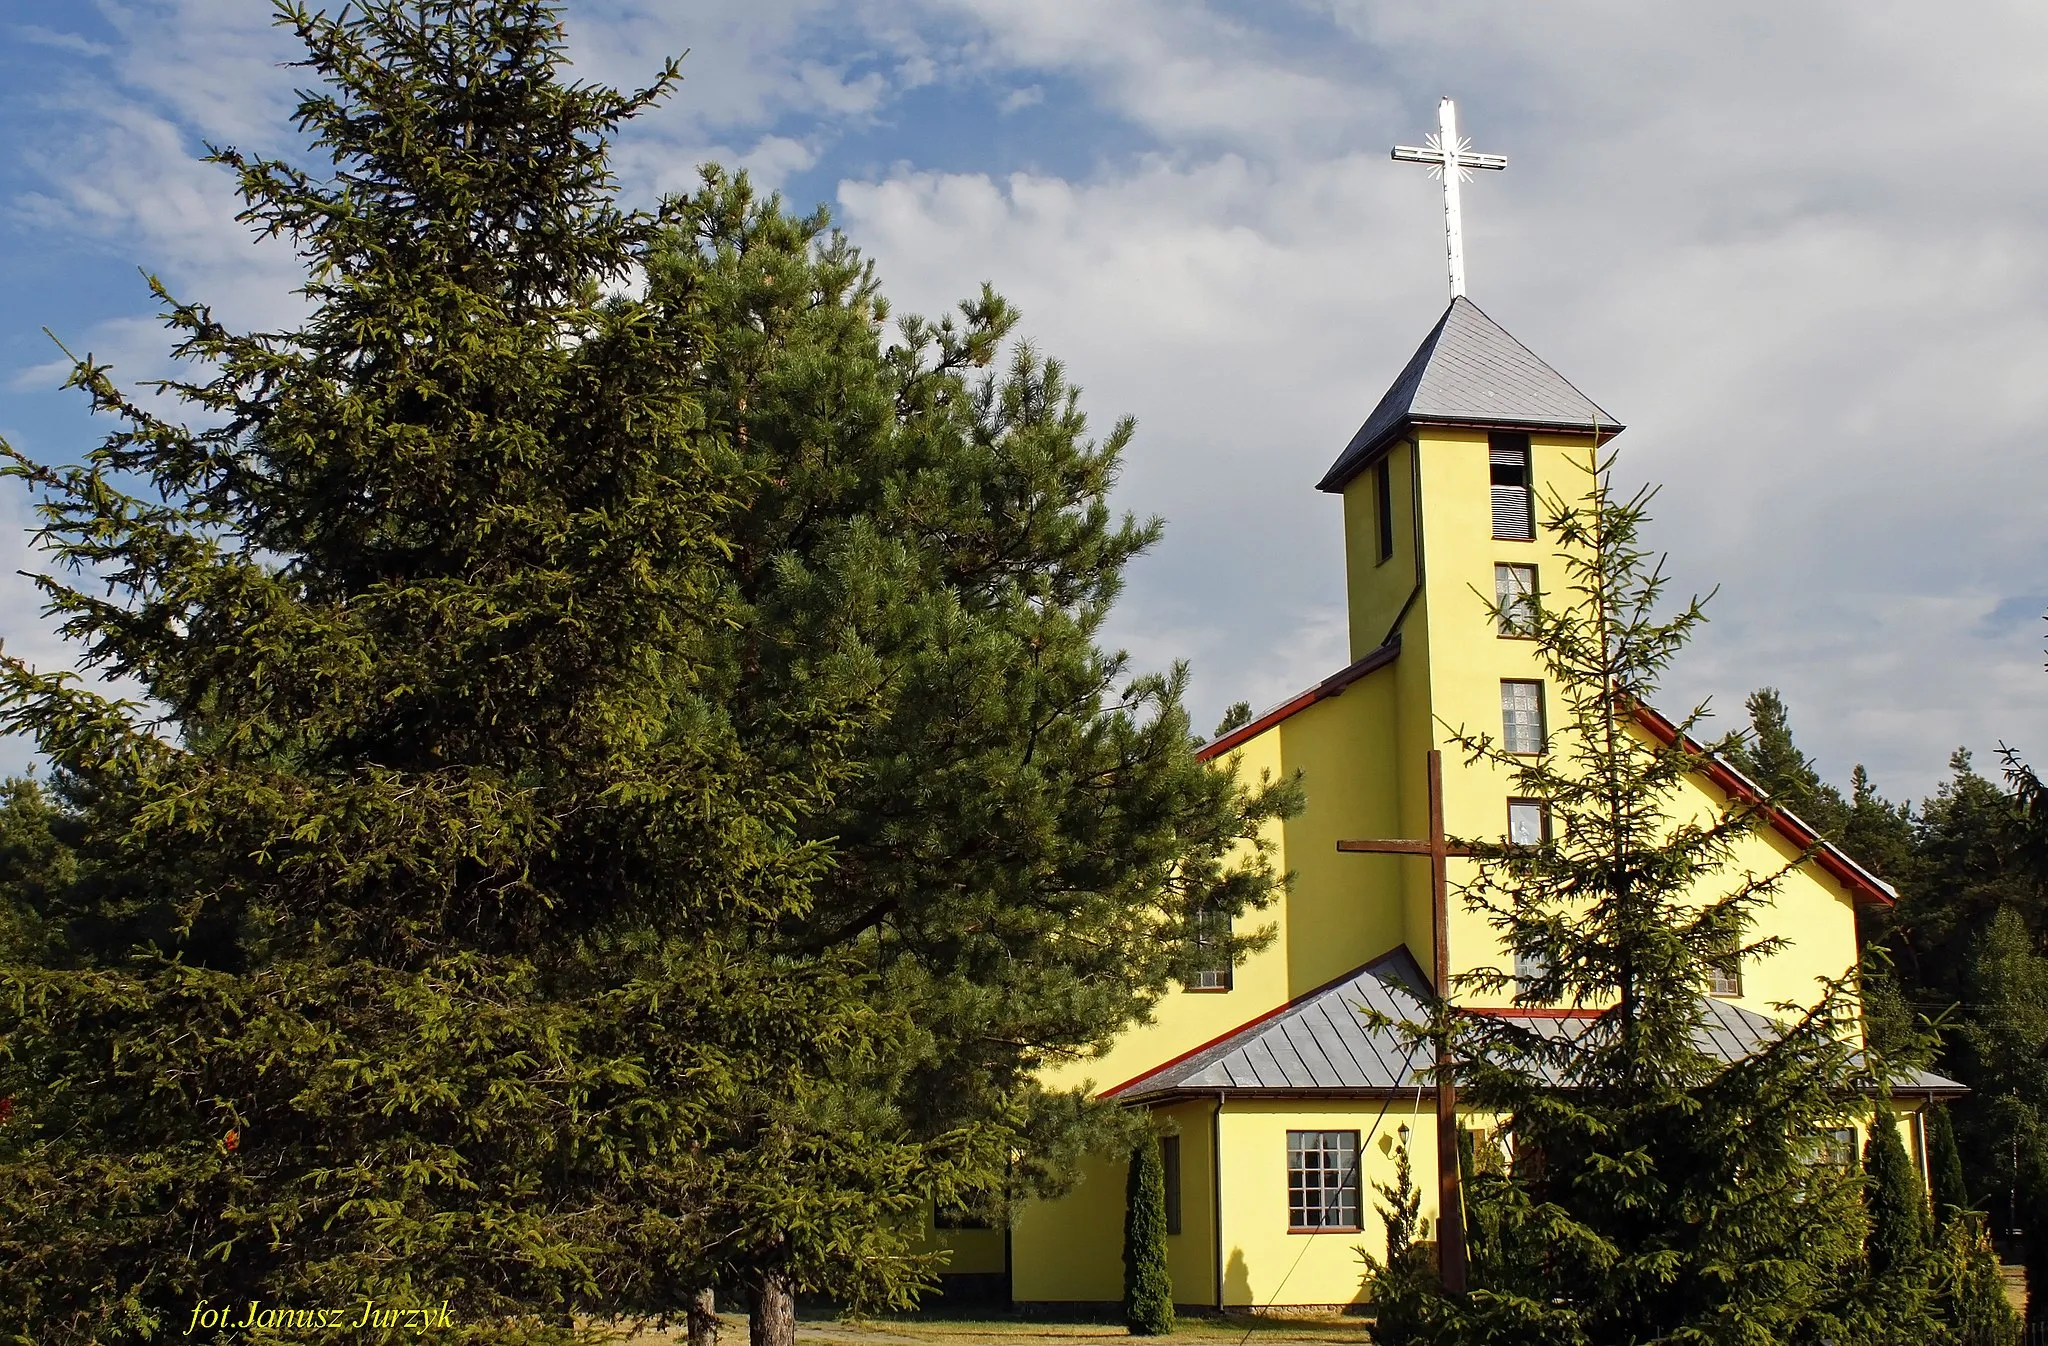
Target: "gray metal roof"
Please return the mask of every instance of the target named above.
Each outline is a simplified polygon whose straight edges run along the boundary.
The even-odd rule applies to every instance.
[[[1134,1101],[1167,1094],[1237,1090],[1304,1094],[1374,1092],[1413,1089],[1423,1085],[1432,1061],[1430,1051],[1405,1040],[1399,1025],[1426,1021],[1427,982],[1408,950],[1400,947],[1349,976],[1249,1024],[1225,1038],[1111,1091],[1115,1098]],[[1727,1064],[1749,1057],[1777,1035],[1779,1028],[1770,1018],[1722,1000],[1703,997],[1705,1014],[1695,1041],[1704,1054]],[[1593,1016],[1563,1018],[1507,1012],[1503,1016],[1548,1037],[1576,1035],[1593,1022]],[[1895,1079],[1896,1092],[1956,1095],[1967,1091],[1959,1083],[1928,1072],[1914,1071]]]
[[[1169,1092],[1229,1089],[1312,1091],[1384,1090],[1416,1087],[1431,1064],[1430,1051],[1403,1042],[1394,1024],[1426,1019],[1426,981],[1405,947],[1198,1052],[1118,1089],[1115,1096],[1129,1100]],[[1366,1014],[1382,1015],[1391,1023],[1375,1027]]]
[[[1412,423],[1464,424],[1516,429],[1592,429],[1596,423],[1604,435],[1619,432],[1622,426],[1466,298],[1459,295],[1450,306],[1317,487],[1323,491],[1339,491],[1383,445]]]

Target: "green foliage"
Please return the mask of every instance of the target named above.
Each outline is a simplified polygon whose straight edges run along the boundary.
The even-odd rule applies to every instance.
[[[1927,1199],[1902,1139],[1896,1119],[1888,1107],[1878,1107],[1871,1118],[1864,1156],[1865,1202],[1869,1225],[1865,1247],[1872,1274],[1881,1277],[1916,1268],[1926,1253],[1928,1234]]]
[[[802,693],[817,677],[814,650],[856,647],[874,713],[851,727],[846,750],[860,768],[804,832],[831,841],[834,858],[806,909],[780,922],[780,938],[807,954],[844,954],[869,974],[875,1001],[907,1019],[879,1088],[922,1137],[979,1127],[1006,1138],[963,1203],[995,1217],[1003,1196],[1057,1190],[1086,1151],[1131,1144],[1128,1115],[1038,1083],[1042,1065],[1086,1053],[1135,1020],[1196,963],[1195,921],[1253,915],[1279,882],[1257,837],[1264,820],[1299,806],[1292,781],[1245,782],[1195,760],[1180,671],[1141,677],[1095,643],[1126,566],[1159,536],[1160,524],[1112,514],[1106,502],[1133,427],[1121,421],[1097,442],[1060,364],[1011,341],[1018,315],[988,290],[939,322],[905,318],[894,333],[873,269],[818,214],[797,218],[738,179],[708,169],[649,266],[651,299],[699,315],[720,338],[705,351],[699,395],[706,423],[764,486],[733,516],[729,581],[735,619],[718,653],[720,680],[741,723]],[[1221,942],[1230,957],[1259,944],[1259,928],[1242,920]]]
[[[1840,838],[1849,819],[1850,807],[1834,787],[1823,782],[1810,759],[1793,742],[1787,707],[1777,689],[1766,686],[1751,693],[1745,702],[1751,725],[1748,735],[1721,749],[1730,762],[1765,790],[1774,800],[1829,837]]]
[[[1959,1215],[1977,1208],[1969,1194],[1948,1108],[1944,1105],[1928,1104],[1924,1110],[1932,1185],[1932,1201],[1937,1222],[1945,1226]]]
[[[1962,1211],[1943,1224],[1934,1258],[1936,1305],[1944,1325],[1945,1339],[1959,1346],[2018,1346],[2022,1325],[2006,1297],[1998,1263],[1981,1214]]]
[[[161,386],[201,429],[161,417],[88,357],[70,378],[118,428],[77,467],[42,466],[7,448],[8,471],[38,493],[44,545],[79,581],[41,580],[48,607],[84,664],[138,682],[148,701],[118,702],[9,658],[0,665],[0,728],[31,733],[66,787],[58,816],[18,786],[5,813],[8,959],[0,969],[0,1093],[13,1101],[0,1141],[0,1325],[43,1342],[131,1339],[182,1329],[194,1303],[449,1299],[463,1335],[497,1342],[568,1336],[571,1312],[673,1311],[736,1256],[771,1257],[801,1289],[900,1304],[933,1266],[912,1244],[916,1209],[974,1154],[975,1134],[913,1137],[872,1086],[903,1023],[873,998],[859,959],[786,947],[833,867],[821,819],[864,768],[849,746],[877,712],[871,661],[855,639],[812,644],[807,677],[735,712],[726,650],[745,613],[733,589],[730,519],[766,482],[704,417],[702,352],[718,339],[703,308],[616,297],[674,222],[613,204],[605,137],[667,92],[674,67],[638,94],[564,81],[558,12],[518,0],[373,0],[334,17],[281,7],[321,88],[302,96],[296,125],[331,165],[307,169],[221,150],[257,234],[287,240],[305,262],[306,320],[283,333],[237,334],[153,282],[192,378]]]
[[[1856,1011],[1849,970],[1748,1058],[1726,1065],[1701,1049],[1708,966],[1777,947],[1749,933],[1783,873],[1754,874],[1733,862],[1736,845],[1757,825],[1758,809],[1736,802],[1706,819],[1692,817],[1683,787],[1703,762],[1691,739],[1703,711],[1678,721],[1676,738],[1632,733],[1629,725],[1704,616],[1699,599],[1663,616],[1664,573],[1640,542],[1649,492],[1622,500],[1611,491],[1611,461],[1588,464],[1583,496],[1546,501],[1546,528],[1566,558],[1563,578],[1528,624],[1558,717],[1549,752],[1535,759],[1504,753],[1489,733],[1454,732],[1469,760],[1503,769],[1514,793],[1548,802],[1555,839],[1537,848],[1471,842],[1480,870],[1462,897],[1543,971],[1518,987],[1504,971],[1479,971],[1464,980],[1475,991],[1515,990],[1518,1003],[1601,1010],[1573,1032],[1547,1035],[1500,1016],[1445,1016],[1435,1030],[1452,1035],[1468,1105],[1506,1118],[1514,1165],[1473,1181],[1479,1246],[1470,1296],[1443,1304],[1439,1340],[1466,1342],[1789,1341],[1836,1327],[1861,1252],[1856,1178],[1814,1160],[1827,1135],[1863,1109],[1863,1084],[1850,1053]]]
[[[1356,1250],[1365,1267],[1366,1297],[1373,1310],[1372,1340],[1380,1346],[1404,1346],[1408,1343],[1426,1341],[1432,1325],[1431,1312],[1437,1302],[1437,1269],[1426,1242],[1427,1224],[1420,1215],[1421,1193],[1414,1181],[1405,1126],[1395,1150],[1395,1173],[1393,1183],[1373,1182],[1381,1201],[1375,1204],[1386,1233],[1384,1260],[1375,1258],[1364,1247]]]
[[[1123,1243],[1125,1320],[1131,1335],[1170,1335],[1175,1323],[1172,1285],[1167,1260],[1167,1226],[1164,1173],[1158,1140],[1148,1136],[1133,1147],[1128,1171]]]

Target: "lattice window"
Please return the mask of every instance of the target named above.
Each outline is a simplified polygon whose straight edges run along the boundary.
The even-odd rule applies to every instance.
[[[1294,1230],[1356,1230],[1359,1226],[1360,1203],[1358,1165],[1359,1132],[1355,1131],[1289,1131],[1287,1135],[1290,1228]]]
[[[1741,970],[1739,959],[1732,957],[1726,960],[1710,965],[1708,975],[1708,989],[1712,996],[1729,998],[1739,997],[1743,994]]]
[[[1533,754],[1543,752],[1545,738],[1542,685],[1539,681],[1503,680],[1501,684],[1503,723],[1503,747],[1508,753]]]
[[[1498,634],[1504,637],[1526,637],[1533,634],[1537,598],[1536,567],[1527,565],[1495,564]]]
[[[1232,987],[1232,966],[1227,947],[1231,921],[1226,914],[1205,909],[1197,913],[1192,924],[1196,962],[1185,983],[1186,989],[1194,991],[1229,991]]]

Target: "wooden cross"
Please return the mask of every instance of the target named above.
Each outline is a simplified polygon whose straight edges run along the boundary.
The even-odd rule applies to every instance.
[[[1469,850],[1451,844],[1444,830],[1441,752],[1433,749],[1427,755],[1428,809],[1428,835],[1424,840],[1394,839],[1383,840],[1341,839],[1336,844],[1339,852],[1428,856],[1431,868],[1433,933],[1433,976],[1439,997],[1450,999],[1448,944],[1448,859],[1471,854]],[[1447,1292],[1464,1293],[1467,1280],[1467,1251],[1463,1214],[1455,1084],[1451,1077],[1448,1043],[1438,1040],[1436,1063],[1436,1107],[1439,1190],[1438,1248],[1442,1282]]]

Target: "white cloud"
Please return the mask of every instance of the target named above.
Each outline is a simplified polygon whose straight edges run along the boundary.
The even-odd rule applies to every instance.
[[[636,199],[691,185],[700,158],[746,164],[767,187],[825,165],[847,132],[886,133],[907,89],[984,96],[1010,136],[1051,118],[1085,172],[1005,174],[988,163],[951,173],[886,150],[839,187],[840,214],[904,310],[937,311],[991,279],[1025,310],[1028,336],[1067,364],[1101,423],[1128,409],[1141,421],[1121,498],[1172,520],[1166,543],[1135,568],[1116,634],[1148,666],[1195,657],[1198,726],[1232,700],[1273,701],[1343,661],[1338,505],[1310,488],[1442,306],[1434,185],[1384,154],[1428,130],[1438,93],[1458,95],[1469,135],[1512,160],[1466,198],[1474,298],[1629,424],[1623,470],[1666,482],[1657,531],[1686,582],[1724,589],[1672,696],[1712,690],[1730,713],[1753,685],[1783,687],[1803,741],[1837,777],[1860,757],[1894,793],[1930,789],[1955,742],[1988,750],[2001,735],[2048,757],[2041,630],[2023,614],[2048,588],[2038,503],[2047,494],[2048,322],[2048,84],[2037,77],[2048,9],[2007,0],[1939,11],[1897,0],[1793,6],[1771,1],[1413,5],[1327,0],[1229,11],[1193,0],[722,0],[684,8],[649,0],[589,0],[568,16],[578,73],[630,86],[687,46],[684,89],[619,146],[619,170]],[[292,271],[283,249],[249,247],[223,174],[188,162],[201,137],[269,143],[303,73],[278,66],[290,42],[243,0],[137,0],[111,9],[122,37],[104,79],[48,118],[84,128],[40,161],[49,185],[13,208],[56,228],[87,230],[205,295],[280,314]],[[150,334],[141,320],[89,333],[99,348],[140,353]],[[1125,153],[1069,139],[1090,119]]]

